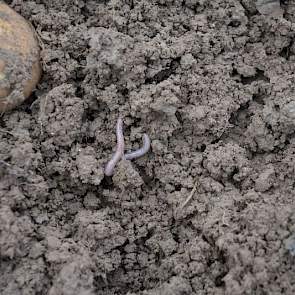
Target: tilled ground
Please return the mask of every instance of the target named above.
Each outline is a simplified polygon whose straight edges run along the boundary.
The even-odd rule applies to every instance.
[[[281,12],[273,15],[257,9],[253,0],[150,0],[114,0],[108,1],[74,0],[6,1],[36,27],[42,49],[43,78],[33,96],[17,109],[1,116],[0,124],[0,294],[83,294],[176,295],[195,294],[295,294],[295,206],[294,200],[295,170],[295,44],[295,5],[293,1],[281,1]],[[148,133],[152,141],[152,150],[140,160],[119,162],[113,177],[104,177],[104,168],[116,145],[115,125],[119,116],[123,117],[126,151],[141,147],[143,133]]]

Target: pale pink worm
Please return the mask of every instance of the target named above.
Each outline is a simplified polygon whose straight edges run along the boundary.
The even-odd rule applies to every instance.
[[[114,169],[117,163],[123,158],[124,154],[124,144],[123,125],[123,121],[119,116],[116,127],[117,144],[116,151],[113,155],[111,159],[107,164],[105,168],[105,175],[108,176],[112,176],[114,172]]]
[[[124,156],[124,157],[126,160],[130,160],[141,157],[149,151],[151,142],[149,136],[146,134],[144,134],[143,137],[143,146],[139,149],[133,152],[127,153]]]

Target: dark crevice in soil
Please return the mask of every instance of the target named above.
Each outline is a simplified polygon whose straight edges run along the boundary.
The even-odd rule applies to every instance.
[[[293,48],[294,40],[292,40],[289,45],[283,48],[279,54],[279,55],[287,60],[290,60],[290,58],[293,54],[292,55],[291,50],[292,46]]]
[[[150,84],[157,83],[157,84],[163,81],[168,79],[171,75],[175,74],[176,70],[179,66],[180,60],[180,58],[175,58],[177,59],[172,60],[170,64],[170,67],[161,71],[154,76],[145,80],[145,84]]]
[[[259,104],[261,105],[265,105],[265,104],[264,100],[265,96],[266,95],[262,94],[256,93],[258,94],[253,94],[253,101],[254,101]]]
[[[264,81],[269,83],[270,81],[270,79],[264,75],[264,71],[257,69],[256,68],[256,72],[255,76],[251,77],[245,77],[241,75],[241,80],[242,84],[247,85],[248,85],[254,82],[255,81]]]

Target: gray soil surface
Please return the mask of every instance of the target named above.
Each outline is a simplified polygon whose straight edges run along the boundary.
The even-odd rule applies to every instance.
[[[295,1],[281,1],[280,8],[258,7],[253,0],[112,0],[108,1],[74,0],[42,0],[28,1],[5,1],[33,24],[39,36],[42,52],[43,78],[34,94],[19,108],[4,114],[0,120],[0,294],[99,295],[125,294],[132,295],[241,294],[295,294],[295,43]],[[151,151],[140,159],[120,162],[113,177],[104,177],[104,168],[116,146],[115,124],[119,115],[124,119],[126,151],[141,147],[143,133],[149,134],[152,141]],[[272,14],[271,9],[281,9]]]

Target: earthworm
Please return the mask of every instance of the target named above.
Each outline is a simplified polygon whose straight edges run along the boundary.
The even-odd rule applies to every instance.
[[[108,176],[112,176],[114,172],[114,169],[116,165],[121,159],[124,155],[124,143],[123,126],[123,122],[122,118],[119,117],[117,123],[116,128],[117,144],[116,151],[113,155],[111,159],[107,164],[105,170],[105,175]]]
[[[137,150],[126,154],[124,154],[124,145],[123,125],[123,121],[119,116],[116,127],[117,144],[116,151],[109,162],[107,164],[105,168],[105,175],[108,176],[112,176],[114,172],[114,169],[116,165],[122,158],[126,160],[130,160],[141,157],[142,156],[149,151],[151,142],[149,136],[146,134],[143,135],[143,146]]]
[[[151,141],[150,140],[149,136],[146,134],[144,134],[143,137],[143,146],[135,151],[128,153],[125,154],[124,157],[126,160],[130,160],[141,157],[142,156],[147,153],[150,148]]]

